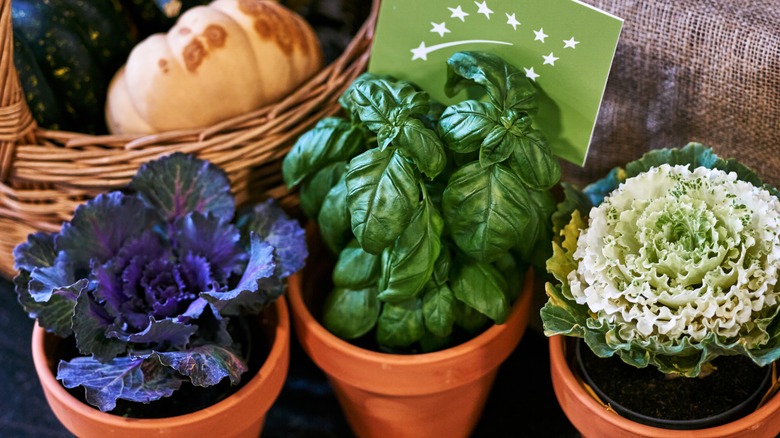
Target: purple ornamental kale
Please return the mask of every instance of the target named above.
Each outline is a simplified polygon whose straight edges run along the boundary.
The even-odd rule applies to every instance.
[[[233,220],[235,206],[226,174],[212,163],[179,153],[142,165],[130,185],[128,194],[117,191],[98,196],[77,208],[72,219],[56,234],[36,233],[15,248],[16,289],[20,303],[46,330],[63,337],[74,335],[78,349],[84,356],[59,364],[58,377],[66,387],[84,386],[88,402],[107,412],[115,407],[117,398],[146,403],[172,394],[186,379],[198,386],[211,386],[228,376],[234,385],[247,368],[227,330],[228,317],[258,312],[283,294],[285,278],[302,268],[307,254],[304,233],[297,221],[290,219],[271,199]]]

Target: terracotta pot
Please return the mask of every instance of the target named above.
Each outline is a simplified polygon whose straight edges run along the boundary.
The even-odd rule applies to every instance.
[[[780,394],[777,394],[765,404],[754,412],[733,422],[715,427],[693,430],[672,430],[654,427],[636,423],[608,410],[596,400],[586,391],[570,369],[565,352],[565,336],[553,336],[549,340],[550,349],[551,371],[553,386],[559,403],[567,417],[585,438],[592,437],[628,438],[647,437],[680,438],[712,438],[719,437],[774,438],[780,433]]]
[[[261,432],[266,414],[281,391],[288,372],[290,344],[290,325],[288,308],[284,300],[280,299],[263,313],[260,323],[270,346],[268,356],[255,376],[244,386],[227,398],[207,408],[189,414],[159,419],[133,419],[101,412],[97,409],[82,402],[71,395],[53,375],[58,359],[48,356],[62,339],[46,332],[36,324],[32,338],[33,361],[48,403],[58,419],[70,432],[80,437],[101,437],[144,438],[154,435],[191,438],[198,436],[237,437],[257,437]]]
[[[319,280],[331,272],[322,268],[317,272],[305,271],[302,285],[299,277],[291,279],[287,297],[290,303],[297,336],[303,348],[311,358],[326,374],[353,431],[360,437],[467,437],[478,421],[500,365],[516,347],[526,327],[532,301],[533,274],[529,271],[520,298],[513,306],[505,324],[493,326],[478,336],[460,345],[439,352],[411,355],[400,355],[377,352],[357,347],[331,334],[312,315],[307,306],[325,293]]]

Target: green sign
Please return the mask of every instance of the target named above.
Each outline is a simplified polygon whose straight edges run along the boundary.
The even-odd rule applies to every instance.
[[[383,0],[381,7],[368,71],[380,74],[388,74],[414,83],[442,102],[448,104],[465,98],[465,94],[450,99],[445,95],[446,61],[452,53],[467,50],[489,51],[501,56],[522,70],[538,87],[541,99],[537,122],[556,154],[562,158],[580,165],[584,164],[623,21],[618,18],[578,1],[569,0]]]

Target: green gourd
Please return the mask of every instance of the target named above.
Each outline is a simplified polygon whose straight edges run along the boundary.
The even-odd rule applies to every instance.
[[[123,63],[136,41],[135,32],[119,0],[47,0],[13,0],[12,5],[12,14],[14,61],[25,97],[34,117],[39,125],[46,128],[88,133],[105,133],[104,108],[107,86],[114,73]]]

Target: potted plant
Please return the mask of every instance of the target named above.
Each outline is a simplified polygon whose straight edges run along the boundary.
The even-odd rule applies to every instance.
[[[307,251],[303,229],[270,200],[240,214],[234,223],[234,202],[226,174],[212,163],[177,153],[142,165],[126,190],[101,194],[79,206],[58,233],[35,233],[14,249],[15,265],[19,272],[14,281],[19,302],[37,323],[33,339],[34,362],[50,406],[63,424],[77,436],[144,436],[154,432],[186,437],[212,432],[230,436],[257,436],[266,412],[280,391],[286,375],[289,356],[289,319],[284,300],[277,300],[285,290],[285,278],[302,268]]]
[[[289,295],[296,331],[305,350],[327,375],[354,431],[360,436],[468,435],[476,423],[499,365],[517,345],[526,324],[531,298],[531,272],[524,274],[535,260],[539,266],[549,253],[549,218],[555,207],[548,189],[559,181],[560,167],[541,132],[533,127],[536,90],[522,72],[495,55],[481,52],[460,52],[450,57],[447,90],[452,96],[464,89],[484,100],[468,99],[445,108],[409,82],[366,74],[357,79],[339,100],[347,116],[326,118],[300,137],[283,162],[283,175],[289,187],[300,186],[301,207],[308,216],[316,219],[324,245],[338,257],[328,268],[320,263],[303,273],[303,285],[292,281]]]
[[[559,283],[545,286],[549,299],[541,311],[545,332],[550,338],[553,386],[565,413],[583,434],[595,436],[734,436],[773,437],[780,433],[779,399],[771,397],[774,380],[774,362],[780,355],[780,285],[777,281],[780,264],[780,203],[777,190],[761,181],[754,172],[734,160],[722,160],[710,149],[694,142],[681,149],[654,150],[581,190],[564,184],[566,197],[553,217],[556,235],[547,268]],[[564,336],[579,338],[576,342],[565,342]]]

